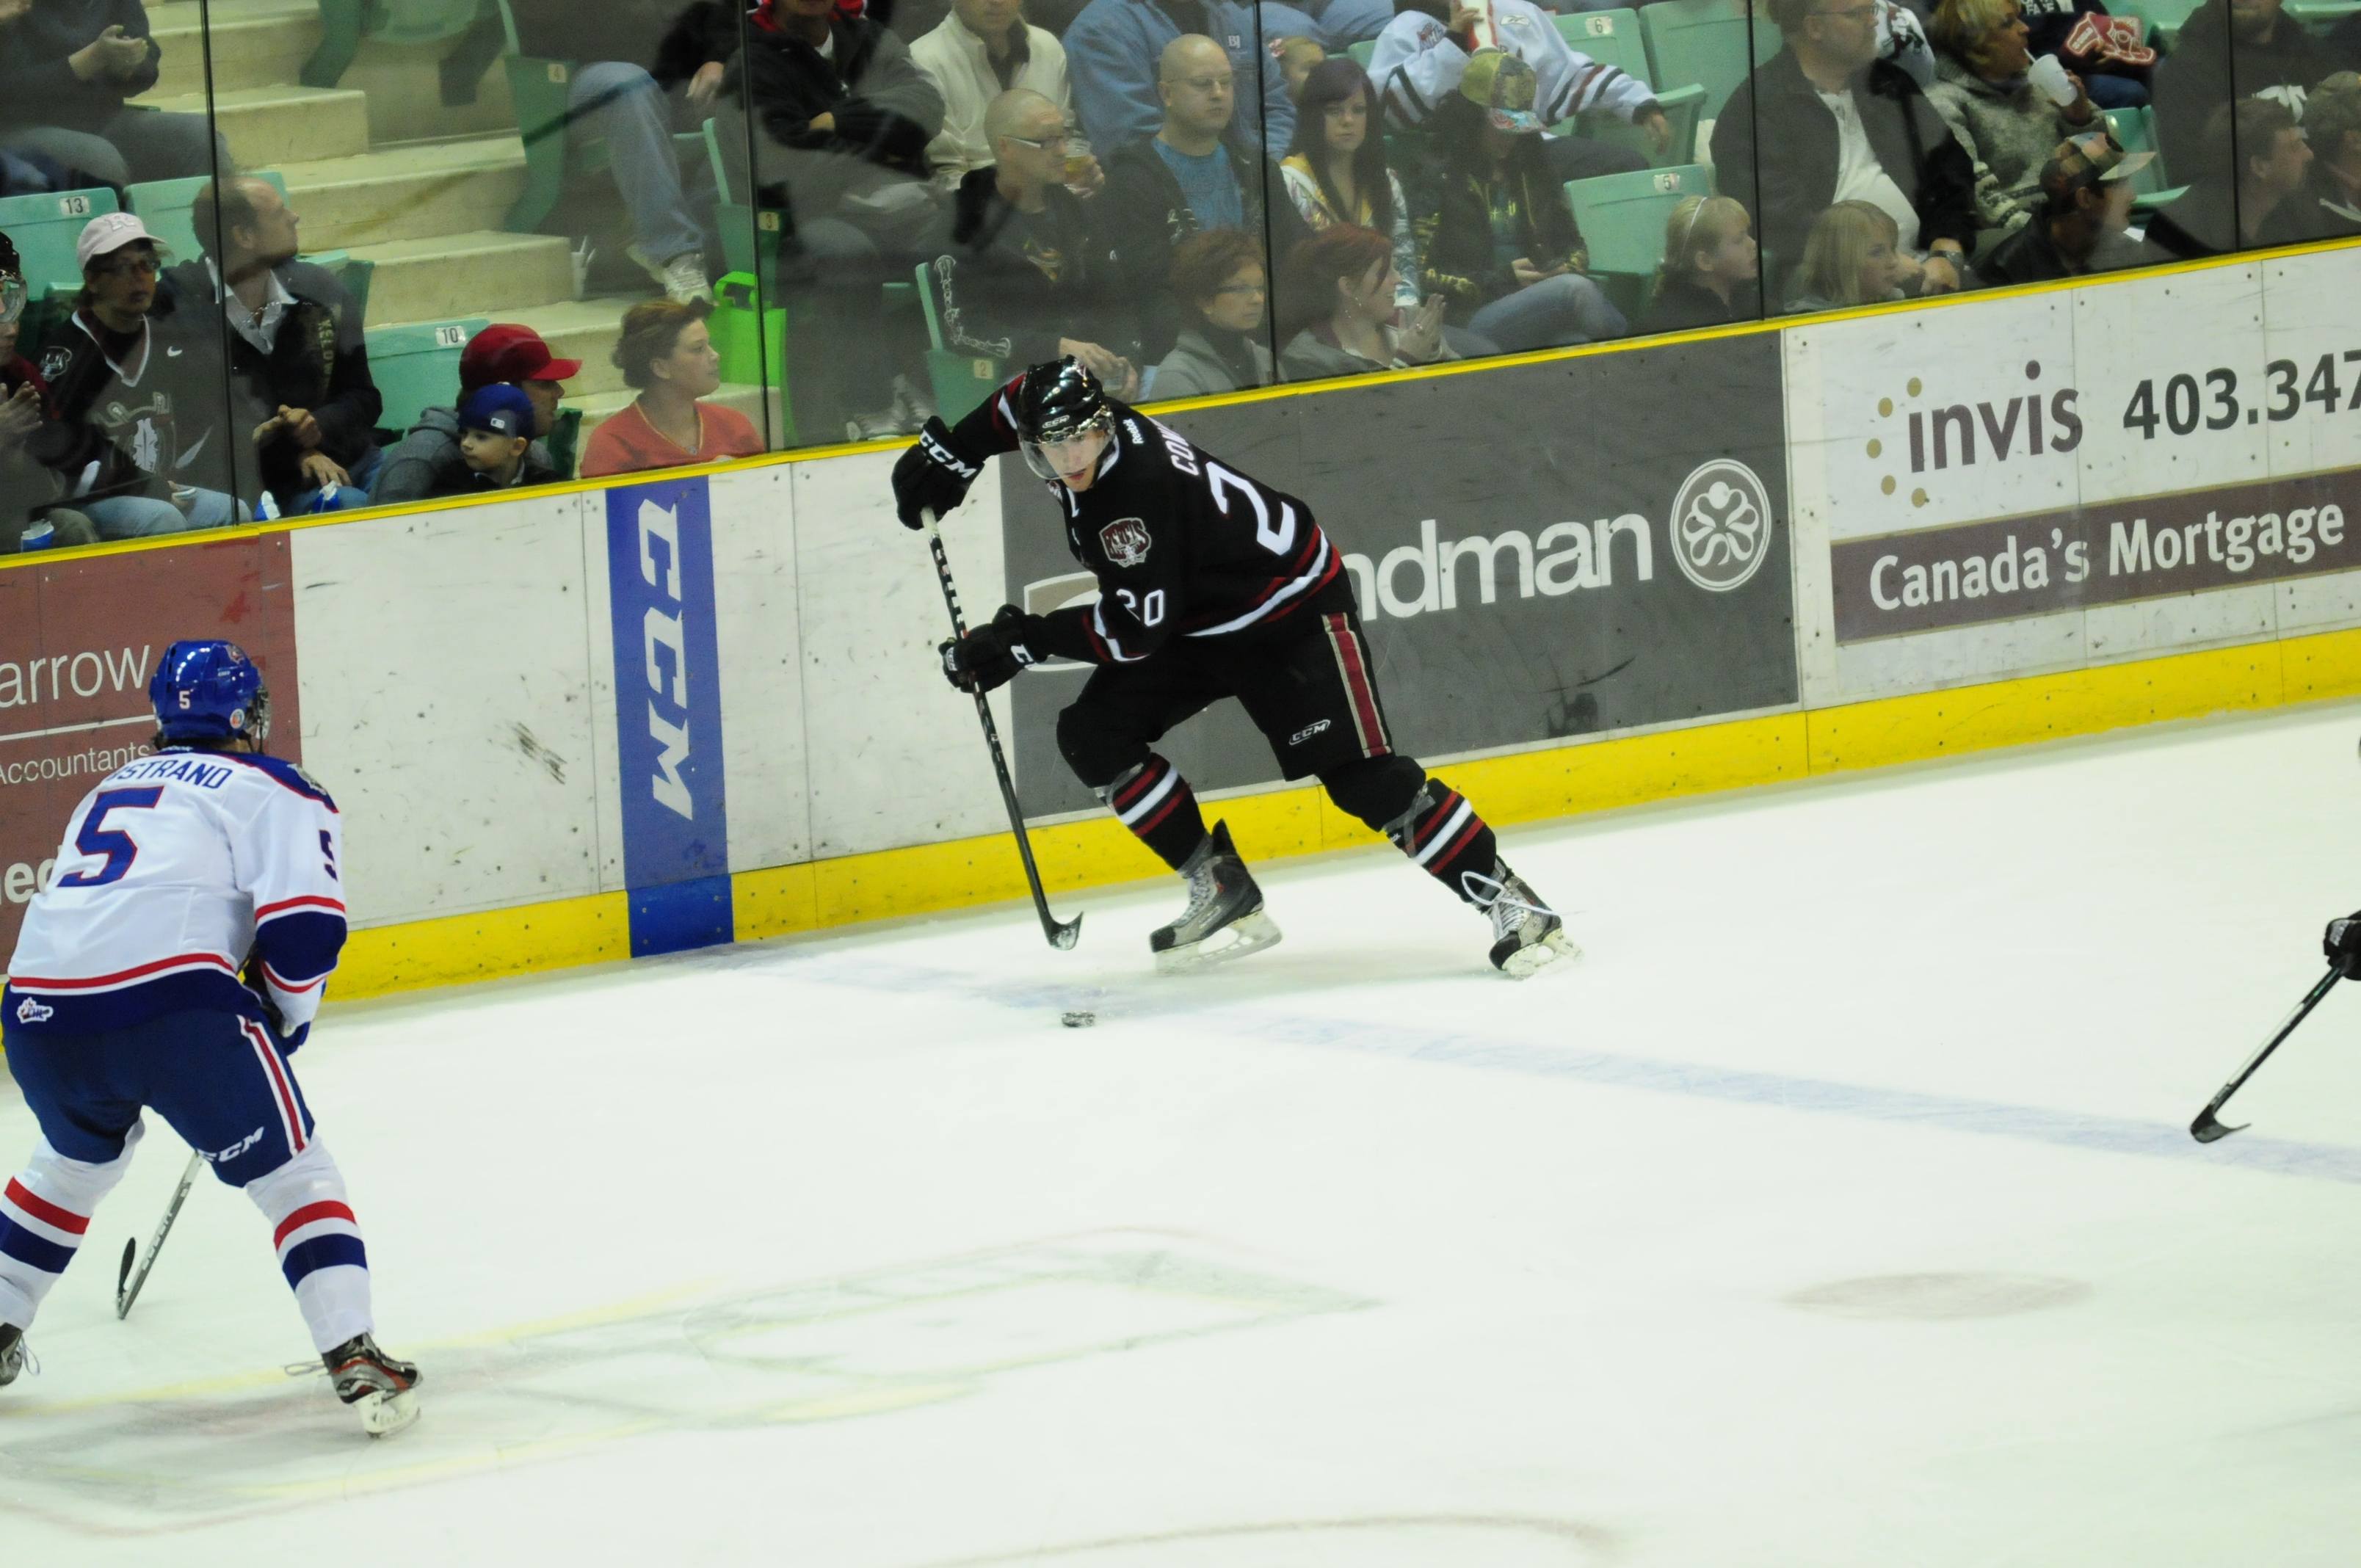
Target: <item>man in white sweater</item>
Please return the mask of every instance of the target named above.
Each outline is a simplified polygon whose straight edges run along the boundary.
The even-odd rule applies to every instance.
[[[912,60],[941,93],[946,107],[942,130],[927,147],[928,163],[937,176],[951,181],[996,162],[984,126],[987,106],[1004,92],[1020,88],[1041,93],[1073,124],[1073,109],[1064,49],[1056,36],[1023,21],[1019,0],[952,0],[952,13],[911,45]]]

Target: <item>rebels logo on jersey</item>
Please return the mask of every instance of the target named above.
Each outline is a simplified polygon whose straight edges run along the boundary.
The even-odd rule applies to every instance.
[[[1126,517],[1108,525],[1100,531],[1100,543],[1111,562],[1122,568],[1137,568],[1148,560],[1152,541],[1150,532],[1144,520],[1137,517]]]

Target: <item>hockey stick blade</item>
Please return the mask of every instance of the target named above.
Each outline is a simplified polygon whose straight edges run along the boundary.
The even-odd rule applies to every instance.
[[[2269,1038],[2233,1079],[2226,1082],[2190,1125],[2191,1135],[2201,1144],[2213,1144],[2252,1124],[2227,1124],[2219,1120],[2218,1112],[2308,1016],[2343,976],[2341,970],[2332,966]]]
[[[126,1317],[129,1309],[127,1283],[137,1258],[137,1237],[127,1238],[120,1261],[115,1296],[116,1313],[119,1321]]]

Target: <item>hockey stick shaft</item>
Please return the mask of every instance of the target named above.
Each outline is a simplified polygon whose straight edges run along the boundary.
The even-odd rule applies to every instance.
[[[119,1274],[116,1304],[118,1321],[126,1317],[152,1268],[184,1202],[204,1164],[201,1154],[192,1152],[144,1256],[139,1260],[135,1273],[132,1269],[133,1255],[128,1242]]]
[[[1038,868],[1011,773],[986,696],[979,691],[974,696],[978,716],[1012,829],[1045,937],[1055,948],[1071,949],[1078,938],[1082,917],[1060,923],[1051,912]],[[927,510],[922,516],[939,583],[957,638],[965,639],[968,630],[934,510]]]
[[[2340,970],[2332,967],[2284,1021],[2277,1031],[2251,1058],[2235,1076],[2226,1082],[2191,1125],[2191,1135],[2202,1143],[2211,1143],[2242,1128],[2218,1122],[2218,1112],[2320,1003],[2343,975]]]

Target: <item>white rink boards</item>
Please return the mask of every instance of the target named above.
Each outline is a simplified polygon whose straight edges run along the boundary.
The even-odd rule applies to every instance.
[[[1091,895],[1081,948],[1052,953],[1025,908],[333,1010],[298,1066],[368,1234],[386,1344],[426,1368],[421,1425],[372,1446],[316,1380],[281,1373],[307,1346],[258,1217],[236,1193],[201,1187],[129,1322],[112,1318],[113,1253],[151,1226],[181,1164],[174,1139],[155,1137],[31,1336],[45,1370],[0,1395],[0,1534],[10,1563],[237,1563],[326,1552],[342,1563],[798,1563],[837,1568],[1717,1565],[2347,1563],[2361,1521],[2349,1464],[2361,1413],[2361,998],[2339,991],[2231,1107],[2253,1130],[2202,1150],[2181,1129],[2317,973],[2320,924],[2361,902],[2361,708],[2345,706],[1767,792],[1510,835],[1514,864],[1572,915],[1581,963],[1520,987],[1488,975],[1482,926],[1385,850],[1271,866],[1265,885],[1286,943],[1226,972],[1168,981],[1148,973],[1144,934],[1179,907],[1176,887]],[[31,1119],[0,1096],[0,1165],[21,1157]]]

